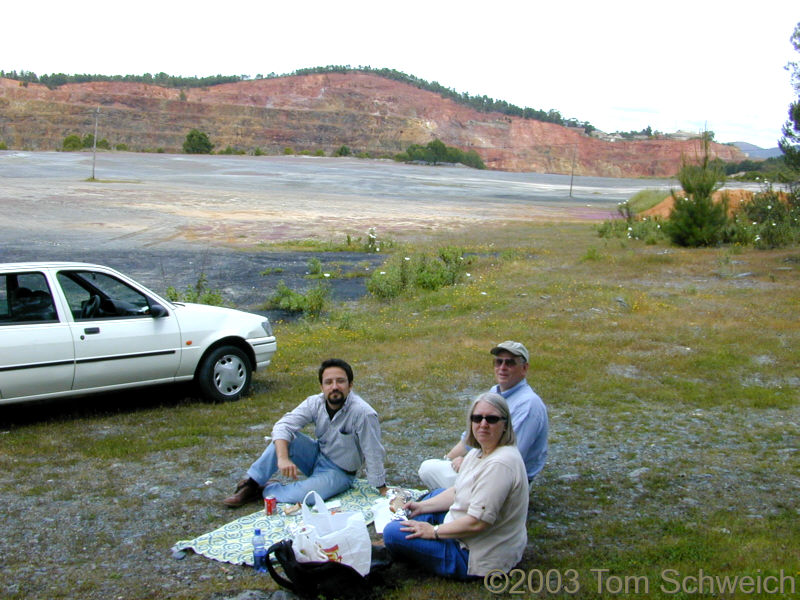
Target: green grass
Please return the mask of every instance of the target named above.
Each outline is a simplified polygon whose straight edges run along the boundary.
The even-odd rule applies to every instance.
[[[636,193],[628,200],[628,204],[633,214],[638,214],[647,210],[655,206],[664,200],[671,194],[671,190],[655,189],[645,189]]]
[[[470,399],[492,383],[488,348],[505,339],[521,339],[531,351],[530,382],[550,407],[551,454],[532,495],[529,520],[529,548],[520,567],[526,575],[536,568],[553,578],[573,569],[581,586],[576,594],[542,594],[548,596],[595,599],[598,595],[643,596],[631,586],[649,584],[648,598],[698,597],[664,581],[663,576],[736,575],[796,574],[800,531],[796,500],[800,431],[798,347],[800,343],[800,266],[795,248],[767,251],[743,248],[734,255],[718,249],[685,250],[637,241],[600,240],[588,225],[530,223],[441,234],[411,249],[423,253],[456,243],[473,255],[468,278],[435,291],[417,290],[385,302],[372,298],[331,308],[316,321],[275,324],[280,347],[271,367],[255,375],[254,395],[237,403],[213,405],[190,401],[129,411],[99,410],[10,428],[1,438],[0,468],[26,481],[32,494],[45,491],[54,466],[76,469],[82,463],[103,474],[118,464],[148,465],[176,459],[195,480],[233,478],[227,465],[244,465],[276,419],[316,389],[316,367],[325,357],[340,356],[355,366],[355,387],[381,414],[391,484],[419,485],[414,471],[422,458],[442,455],[454,442]],[[443,581],[397,566],[385,598],[493,598],[481,585]],[[187,535],[223,524],[215,498],[199,483],[163,510],[185,517]],[[275,588],[269,580],[235,567],[168,595],[177,598],[207,597],[236,589]],[[75,589],[97,589],[111,574],[103,569],[71,575]],[[124,575],[127,598],[152,596],[146,582],[130,582]],[[158,531],[147,542],[167,546],[183,533]],[[125,497],[132,506],[155,499]],[[732,597],[768,597],[764,594],[739,594]],[[721,260],[730,273],[719,277]]]

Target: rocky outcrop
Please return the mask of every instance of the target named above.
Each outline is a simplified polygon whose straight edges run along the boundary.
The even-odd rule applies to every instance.
[[[305,75],[245,81],[204,88],[174,89],[129,82],[99,82],[65,85],[52,90],[44,86],[0,78],[0,139],[13,149],[57,150],[67,135],[93,133],[95,112],[100,107],[98,138],[106,138],[113,146],[124,142],[131,150],[163,149],[168,152],[178,152],[189,129],[196,128],[207,133],[218,150],[228,147],[250,151],[259,148],[266,153],[282,153],[284,148],[330,152],[342,145],[377,156],[396,154],[414,143],[425,144],[435,138],[464,150],[476,150],[489,168],[513,171],[529,171],[619,177],[675,175],[683,156],[693,156],[701,151],[699,141],[651,140],[607,143],[562,126],[493,113],[482,113],[426,90],[369,73],[353,72]],[[711,144],[712,153],[726,161],[744,161],[745,155],[735,146]]]

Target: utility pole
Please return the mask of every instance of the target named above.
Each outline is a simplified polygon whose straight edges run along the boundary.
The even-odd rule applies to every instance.
[[[94,133],[93,144],[93,150],[92,173],[91,180],[94,181],[95,179],[96,149],[97,143],[98,123],[98,119],[100,110],[100,107],[98,106],[95,113]]]
[[[577,144],[573,145],[572,162],[571,175],[570,184],[569,197],[572,198],[573,182],[574,177],[575,161],[576,156]]]

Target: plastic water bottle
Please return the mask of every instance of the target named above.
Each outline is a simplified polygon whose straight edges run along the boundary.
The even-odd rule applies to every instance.
[[[254,569],[259,572],[263,573],[267,572],[267,550],[265,544],[265,539],[260,529],[255,529],[254,536],[252,541],[253,545],[253,549]]]

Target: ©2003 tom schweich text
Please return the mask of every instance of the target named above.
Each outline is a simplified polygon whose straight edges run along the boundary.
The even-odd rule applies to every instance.
[[[657,577],[645,575],[627,575],[611,574],[609,569],[595,568],[582,573],[575,569],[531,569],[527,571],[520,569],[513,569],[507,573],[500,570],[491,571],[483,579],[485,589],[496,594],[576,594],[583,589],[599,594],[648,594],[652,591],[667,594],[699,595],[738,594],[742,595],[757,594],[794,595],[800,587],[800,571],[788,574],[784,569],[764,572],[758,569],[755,573],[738,575],[706,573],[702,568],[691,572],[682,572],[676,569],[663,569]]]

